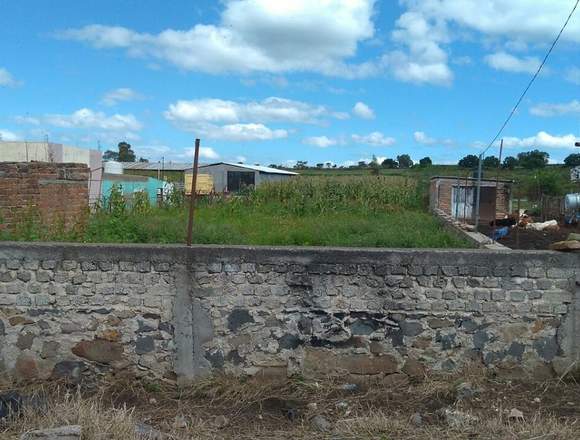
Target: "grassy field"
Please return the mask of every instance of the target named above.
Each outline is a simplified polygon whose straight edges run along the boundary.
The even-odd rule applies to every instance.
[[[394,177],[367,177],[311,178],[294,179],[285,183],[267,184],[239,196],[226,198],[218,197],[200,201],[197,211],[193,238],[195,243],[204,244],[291,245],[368,247],[443,248],[468,247],[467,243],[444,230],[435,218],[426,212],[424,195],[413,179]],[[150,208],[145,200],[139,200],[129,209],[120,196],[114,194],[101,209],[89,217],[85,224],[73,231],[62,232],[46,230],[32,222],[23,222],[19,229],[11,234],[5,233],[0,237],[5,240],[29,240],[134,243],[183,243],[187,221],[187,207],[177,201],[167,208]]]

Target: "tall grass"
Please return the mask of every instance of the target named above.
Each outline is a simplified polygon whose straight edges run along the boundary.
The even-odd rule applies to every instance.
[[[467,247],[467,243],[446,232],[424,208],[424,197],[413,180],[395,177],[366,177],[345,178],[299,178],[284,182],[263,184],[258,188],[233,196],[214,196],[200,200],[196,215],[193,239],[197,244],[295,245],[383,247],[420,247],[431,248]],[[184,243],[187,210],[182,197],[176,193],[163,208],[150,207],[146,197],[135,197],[134,203],[128,205],[115,190],[92,215],[82,234],[75,233],[68,237],[55,234],[54,239],[67,241],[141,243]],[[8,239],[29,240],[37,236],[50,241],[46,234],[28,233],[24,235],[14,234]]]
[[[255,206],[263,206],[275,203],[281,209],[296,215],[311,214],[323,215],[327,213],[348,211],[353,212],[370,213],[399,211],[403,209],[421,209],[421,198],[418,193],[415,181],[398,177],[377,176],[375,177],[318,178],[299,178],[277,183],[265,183],[252,192],[244,201],[248,204]]]

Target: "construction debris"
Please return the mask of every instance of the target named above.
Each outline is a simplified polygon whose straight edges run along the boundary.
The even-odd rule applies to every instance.
[[[550,250],[569,252],[580,252],[580,241],[578,240],[568,240],[566,241],[562,241],[554,243],[550,246]]]

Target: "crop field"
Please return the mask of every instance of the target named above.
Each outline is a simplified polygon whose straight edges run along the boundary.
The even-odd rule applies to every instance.
[[[196,212],[193,241],[200,244],[292,245],[317,246],[451,248],[469,246],[466,242],[447,232],[426,209],[425,192],[417,184],[415,179],[395,176],[352,176],[335,178],[303,177],[280,183],[264,184],[255,190],[229,197],[217,196],[200,200]],[[5,232],[0,238],[7,240],[30,240],[137,243],[183,243],[187,224],[187,205],[181,197],[173,197],[167,207],[157,208],[150,207],[146,198],[137,198],[131,207],[127,206],[119,193],[113,193],[96,212],[90,215],[72,231],[45,230],[35,222],[23,220],[21,227],[9,234]]]

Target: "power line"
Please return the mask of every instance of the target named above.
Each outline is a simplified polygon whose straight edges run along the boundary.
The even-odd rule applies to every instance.
[[[560,31],[547,52],[542,62],[519,98],[516,104],[499,130],[493,139],[485,149],[481,152],[480,157],[482,157],[493,145],[501,135],[503,131],[517,110],[517,109],[523,100],[525,96],[541,72],[549,57],[555,47],[568,24],[575,12],[580,2],[580,0],[576,0],[576,2]]]

